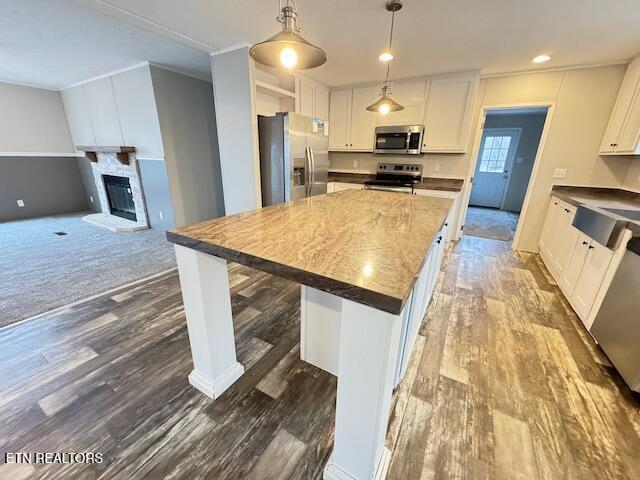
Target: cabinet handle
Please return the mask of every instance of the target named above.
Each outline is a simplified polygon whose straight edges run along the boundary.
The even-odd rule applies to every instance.
[[[588,249],[594,249],[595,247],[591,245],[589,245]]]
[[[448,222],[445,222],[444,225],[446,228],[448,226]]]
[[[564,211],[568,213],[570,212],[570,210],[565,208]]]
[[[587,241],[583,241],[582,244],[582,245],[586,245],[589,243]]]
[[[442,240],[443,237],[441,235],[436,241],[437,244],[440,244]]]
[[[554,205],[558,205],[558,203],[556,202],[554,202]]]

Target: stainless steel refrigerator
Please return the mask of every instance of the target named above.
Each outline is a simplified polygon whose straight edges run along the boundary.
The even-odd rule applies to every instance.
[[[263,206],[287,202],[302,198],[326,193],[329,163],[328,154],[328,137],[324,133],[324,125],[309,117],[287,111],[271,117],[258,116],[262,200]]]

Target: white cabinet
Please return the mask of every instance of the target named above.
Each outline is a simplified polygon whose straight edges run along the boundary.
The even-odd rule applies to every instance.
[[[599,153],[603,155],[619,155],[640,154],[640,56],[628,66],[622,83],[601,144]]]
[[[332,91],[330,95],[330,101],[329,118],[330,122],[329,135],[329,149],[333,151],[372,151],[376,114],[365,109],[377,99],[377,91],[373,86],[355,89],[337,90]]]
[[[329,182],[327,188],[327,193],[331,193],[344,190],[356,189],[360,190],[364,188],[362,184],[358,184],[338,182]]]
[[[88,108],[83,88],[82,86],[76,86],[62,91],[61,95],[67,119],[73,142],[74,148],[79,145],[95,145],[96,143],[92,127]]]
[[[96,144],[104,146],[119,146],[124,144],[121,126],[115,99],[111,77],[106,77],[83,85]]]
[[[576,247],[587,250],[586,258],[580,274],[576,282],[573,294],[569,299],[579,317],[585,322],[588,317],[613,256],[613,251],[596,242],[591,240],[587,246],[581,243]],[[588,329],[591,325],[586,325]]]
[[[324,120],[328,120],[329,106],[329,91],[327,87],[315,81],[300,75],[297,79],[297,100],[296,111],[303,115]]]
[[[473,114],[473,108],[479,84],[479,77],[476,73],[467,75],[451,76],[431,79],[428,86],[428,95],[425,114],[425,134],[422,148],[422,152],[457,153],[462,153],[466,152]]]
[[[558,283],[563,293],[587,328],[591,327],[587,319],[592,318],[590,314],[610,265],[615,252],[598,243],[572,226],[571,223],[575,214],[575,208],[552,196],[539,244],[542,259]]]
[[[335,151],[345,151],[349,150],[351,115],[351,101],[352,91],[350,90],[335,90],[330,93],[329,131],[329,149]]]
[[[350,140],[349,144],[350,150],[363,151],[372,151],[374,142],[374,133],[376,121],[376,114],[365,109],[378,99],[378,89],[374,87],[365,87],[361,88],[353,89],[352,96],[352,106],[351,119]]]
[[[415,194],[423,196],[433,196],[443,198],[450,198],[454,200],[454,202],[451,208],[448,216],[445,222],[445,243],[448,243],[456,239],[455,237],[458,230],[458,219],[460,212],[460,194],[456,192],[434,190],[420,189],[415,189]]]
[[[424,124],[425,94],[427,81],[423,80],[414,81],[392,82],[391,87],[391,97],[405,108],[397,112],[390,112],[386,115],[376,114],[376,125],[420,125]]]

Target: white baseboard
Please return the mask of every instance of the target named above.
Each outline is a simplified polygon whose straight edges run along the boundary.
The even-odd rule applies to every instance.
[[[238,362],[236,363],[215,379],[211,379],[194,369],[189,375],[189,383],[194,387],[212,399],[216,399],[226,390],[239,378],[244,374],[244,366]]]
[[[333,462],[333,453],[329,459],[323,473],[323,480],[359,480],[343,470],[334,463]],[[385,480],[386,478],[391,458],[391,453],[388,448],[384,447],[374,476],[372,480]]]

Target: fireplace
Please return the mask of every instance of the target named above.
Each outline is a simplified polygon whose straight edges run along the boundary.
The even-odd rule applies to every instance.
[[[106,192],[109,208],[111,214],[117,216],[137,222],[136,210],[130,183],[129,178],[120,176],[116,176],[103,174],[102,176]]]

